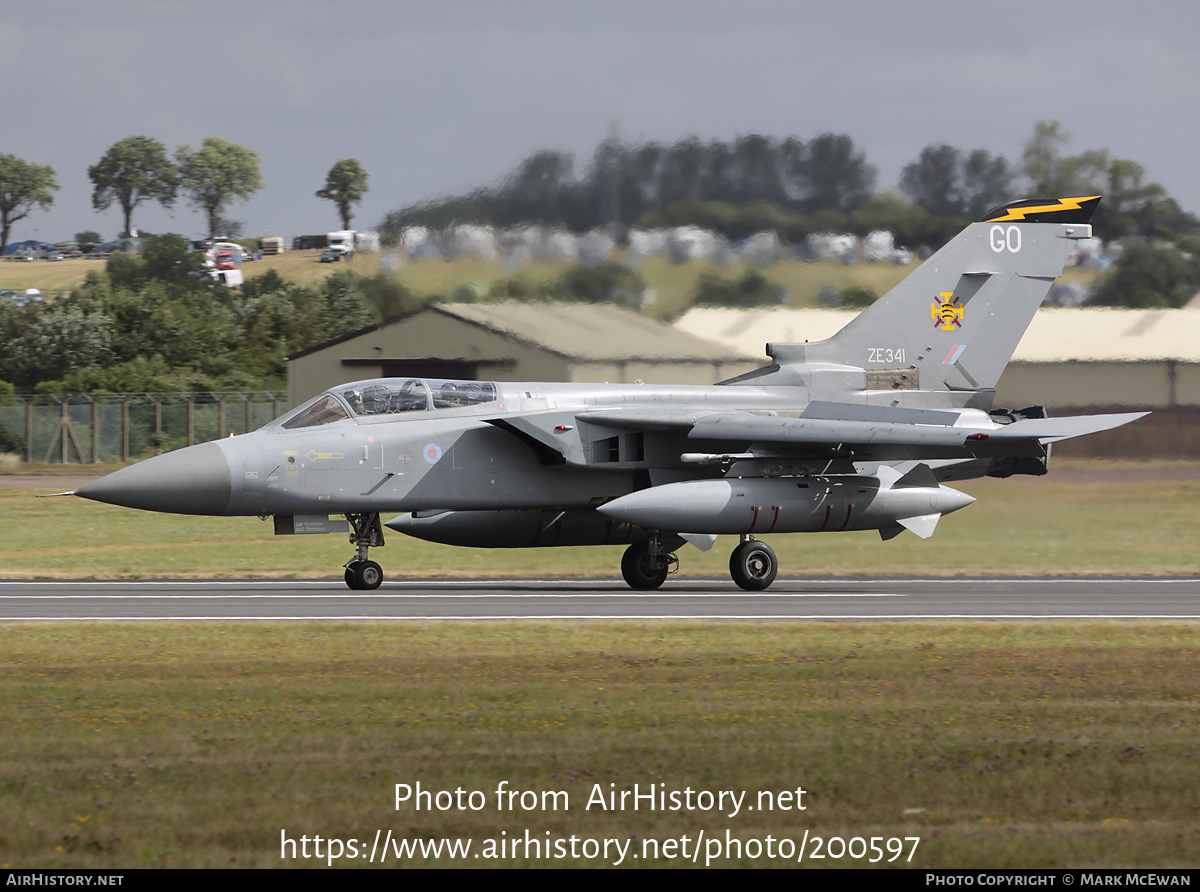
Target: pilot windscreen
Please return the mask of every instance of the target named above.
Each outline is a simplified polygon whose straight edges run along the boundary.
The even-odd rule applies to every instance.
[[[282,424],[284,429],[293,429],[321,425],[344,419],[349,417],[345,409],[340,402],[330,395],[326,394],[295,416]]]

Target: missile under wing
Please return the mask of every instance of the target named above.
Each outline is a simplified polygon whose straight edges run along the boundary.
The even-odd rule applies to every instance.
[[[345,582],[353,589],[376,589],[384,576],[368,549],[384,545],[384,527],[430,541],[484,547],[626,544],[622,574],[634,589],[656,589],[676,564],[675,551],[686,542],[707,550],[719,534],[740,537],[730,559],[731,576],[742,589],[765,589],[777,576],[777,559],[759,534],[874,529],[886,540],[907,530],[926,538],[941,518],[974,500],[945,484],[972,477],[1046,473],[1050,443],[1127,424],[1139,414],[1052,418],[1039,406],[1015,411],[993,407],[995,384],[1076,241],[1091,236],[1088,221],[1099,197],[1015,201],[986,213],[832,338],[812,343],[768,343],[768,366],[711,386],[520,383],[399,378],[341,384],[253,433],[179,450],[124,469],[76,490],[78,496],[141,509],[196,514],[273,516],[279,535],[347,531],[356,550],[345,566]]]

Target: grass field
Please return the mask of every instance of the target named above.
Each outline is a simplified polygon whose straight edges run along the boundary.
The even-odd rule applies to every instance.
[[[872,836],[892,867],[1194,867],[1200,846],[1199,627],[1194,623],[602,623],[521,622],[497,624],[409,623],[90,623],[1,625],[0,676],[0,860],[4,867],[202,867],[325,866],[326,860],[281,859],[281,837],[356,840],[365,855],[377,830],[404,841],[470,840],[476,854],[492,841],[531,837],[548,842],[608,839],[631,846],[623,866],[682,866],[662,856],[666,840],[706,840],[698,864],[784,866],[798,859],[754,857],[753,840],[804,847],[806,867],[866,866]],[[595,793],[632,792],[635,784],[664,791],[745,792],[748,809],[608,810],[584,807]],[[448,866],[601,866],[617,861],[614,851],[569,859],[388,857],[385,863]],[[479,809],[396,806],[394,784],[419,784],[426,791],[480,791]],[[502,780],[538,807],[498,810],[494,793]],[[801,790],[805,796],[771,812],[760,807],[759,794]],[[728,833],[745,846],[739,858],[711,848]],[[837,836],[859,857],[812,859],[819,835],[824,854],[841,854]],[[898,858],[883,848],[902,838]]]
[[[282,834],[315,855],[315,835],[366,853],[377,832],[393,835],[386,863],[443,866],[601,866],[626,853],[622,866],[679,866],[684,837],[715,865],[784,866],[802,846],[809,867],[866,866],[875,837],[881,867],[1191,867],[1200,843],[1200,624],[1149,622],[754,623],[532,621],[496,623],[9,623],[0,631],[0,866],[56,868],[325,866],[328,859],[281,858]],[[961,484],[981,501],[947,518],[928,542],[906,535],[882,544],[874,533],[772,537],[787,574],[1196,573],[1200,491],[1193,465],[1062,462],[1055,477]],[[256,519],[174,517],[33,495],[63,488],[49,475],[43,487],[0,487],[0,573],[6,576],[337,576],[350,549],[339,537],[279,537]],[[472,550],[434,546],[393,535],[378,556],[389,575],[619,575],[617,549]],[[756,809],[605,810],[584,808],[593,795],[635,791],[743,792]],[[471,857],[397,856],[395,847],[468,839],[477,855],[527,835],[576,857]],[[396,806],[395,783],[432,791],[480,791],[479,809]],[[684,573],[724,576],[730,539],[710,552],[682,551]],[[761,810],[759,795],[800,789],[807,807]],[[502,780],[537,808],[499,810],[494,792]],[[727,835],[743,845],[740,855],[711,847]],[[787,859],[754,854],[768,839]],[[829,858],[844,843],[856,857]],[[612,843],[608,856],[581,847]],[[362,857],[334,863],[370,867]],[[819,836],[826,859],[812,859]]]
[[[782,576],[889,574],[930,575],[1185,575],[1200,572],[1196,532],[1200,525],[1200,482],[1191,463],[1148,464],[1063,461],[1045,478],[986,479],[956,484],[979,501],[941,520],[936,535],[925,541],[907,533],[883,543],[875,532],[764,536],[779,554]],[[42,488],[0,489],[0,576],[11,578],[146,577],[337,577],[352,551],[341,535],[273,537],[271,524],[252,518],[215,518],[152,514],[72,498],[36,499],[34,494],[62,491],[52,476]],[[436,576],[571,576],[619,578],[620,547],[509,549],[465,549],[427,543],[390,533],[385,547],[371,551],[389,578]],[[733,537],[722,537],[707,554],[686,545],[679,551],[682,575],[725,577]]]
[[[914,268],[881,263],[847,266],[835,261],[811,263],[788,259],[762,271],[768,280],[783,287],[790,294],[789,307],[814,306],[823,287],[830,286],[837,292],[852,286],[868,288],[878,294],[884,293]],[[566,268],[564,264],[532,264],[515,271],[506,270],[501,264],[471,259],[453,261],[427,260],[404,263],[396,274],[399,280],[417,295],[448,295],[459,286],[471,282],[485,290],[494,280],[519,275],[533,283],[558,276]],[[744,263],[721,269],[704,260],[676,266],[666,258],[647,258],[636,270],[656,296],[644,311],[655,318],[671,318],[690,305],[698,280],[707,271],[732,279],[740,278],[748,268]],[[286,279],[307,285],[316,284],[340,269],[349,268],[367,276],[379,272],[379,255],[359,254],[347,263],[318,263],[319,252],[293,251],[245,264],[242,270],[248,279],[273,269]],[[21,290],[32,287],[48,291],[74,288],[83,282],[89,270],[104,271],[104,262],[80,259],[58,262],[0,263],[0,289]],[[1094,272],[1074,267],[1065,274],[1064,280],[1091,282],[1095,277]]]

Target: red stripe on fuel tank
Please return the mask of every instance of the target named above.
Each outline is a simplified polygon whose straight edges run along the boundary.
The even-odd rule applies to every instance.
[[[847,510],[846,517],[839,531],[844,531],[850,519],[852,509],[853,505],[848,505]]]
[[[818,531],[823,531],[827,524],[830,516],[831,506],[827,505],[823,521]]]
[[[780,510],[780,506],[774,506],[774,516],[771,525],[766,532],[769,533],[773,530],[777,523],[779,518]]]

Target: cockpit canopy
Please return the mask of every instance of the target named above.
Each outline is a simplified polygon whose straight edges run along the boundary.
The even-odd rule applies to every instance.
[[[414,378],[390,378],[356,382],[336,387],[310,401],[277,422],[283,429],[295,429],[322,425],[349,418],[389,416],[405,413],[467,407],[495,401],[497,397],[497,386],[491,382]]]

